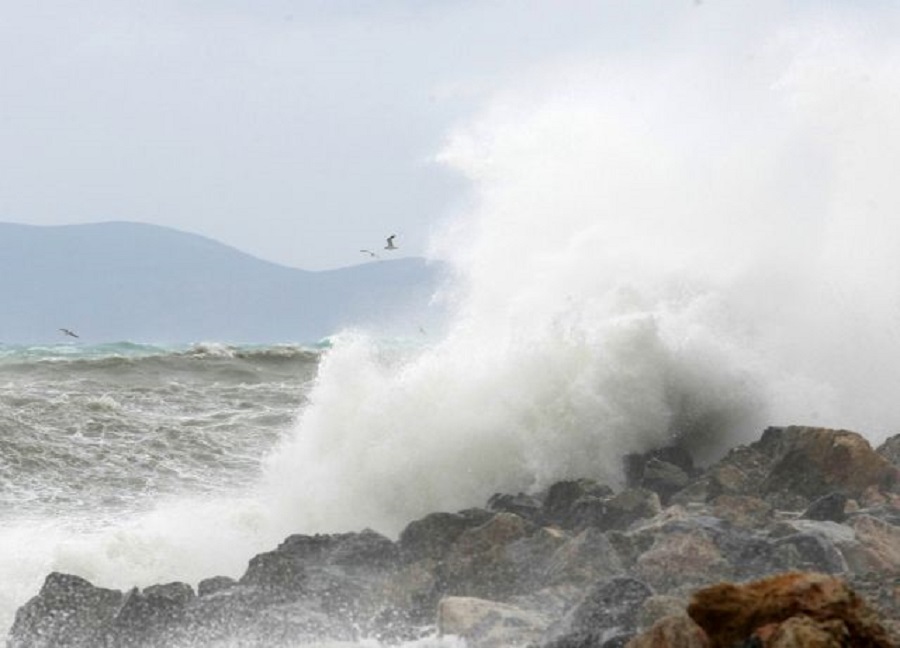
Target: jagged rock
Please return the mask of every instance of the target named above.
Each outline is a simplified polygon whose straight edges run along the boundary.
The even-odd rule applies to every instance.
[[[760,528],[766,526],[772,521],[773,509],[771,505],[760,498],[740,495],[720,495],[711,502],[713,515],[727,521],[737,527],[742,528]]]
[[[404,565],[388,577],[382,588],[383,612],[394,615],[402,615],[410,619],[411,623],[421,625],[432,621],[436,607],[443,594],[437,573],[438,561],[427,558],[416,562]]]
[[[120,607],[124,596],[120,591],[96,587],[86,580],[77,576],[53,572],[46,579],[39,593],[18,610],[6,644],[11,648],[52,648],[63,646],[91,648],[100,644],[101,631],[113,619]]]
[[[711,648],[731,648],[737,645],[755,645],[742,643],[756,637],[759,646],[773,645],[766,642],[787,632],[805,617],[813,621],[816,631],[824,634],[819,636],[836,637],[836,646],[846,645],[845,637],[853,637],[853,645],[881,648],[892,646],[890,636],[873,611],[840,579],[820,574],[791,572],[741,585],[722,583],[696,591],[688,608],[688,614],[704,631],[709,639]],[[779,643],[774,645],[785,646],[827,646],[831,643]],[[798,619],[781,631],[783,624],[793,618]],[[804,631],[801,636],[811,637],[813,633]]]
[[[494,513],[481,509],[469,509],[454,513],[433,513],[408,524],[401,533],[398,541],[401,557],[408,562],[413,562],[427,558],[438,560],[442,559],[463,532],[483,524],[493,517]]]
[[[605,533],[595,528],[588,528],[574,537],[568,539],[558,547],[548,562],[542,574],[543,581],[551,585],[572,583],[584,586],[591,583],[625,574],[625,567],[618,553]]]
[[[854,516],[847,525],[855,532],[855,538],[858,544],[852,549],[848,548],[845,552],[849,564],[852,570],[857,573],[875,572],[881,574],[900,574],[900,528],[878,519],[869,515]]]
[[[585,496],[575,501],[572,505],[567,528],[578,530],[590,527],[595,527],[604,531],[622,529],[626,529],[629,525],[638,520],[652,517],[661,511],[659,496],[650,490],[639,488],[625,490],[609,497]]]
[[[522,518],[539,524],[543,515],[543,504],[538,498],[522,493],[515,495],[497,493],[488,500],[487,506],[488,510],[495,512],[506,512],[515,514]]]
[[[358,533],[307,536],[303,535],[291,535],[273,551],[262,553],[251,559],[247,570],[241,578],[239,583],[297,595],[321,586],[311,582],[310,577],[314,568],[325,566],[337,566],[351,571],[355,568],[368,570],[389,568],[397,560],[398,550],[395,544],[386,537],[368,529]],[[331,570],[329,574],[317,573],[339,579],[339,570]]]
[[[703,478],[706,482],[707,497],[711,500],[721,495],[748,495],[755,496],[759,494],[761,485],[769,472],[772,461],[771,458],[754,446],[740,446],[731,450],[718,462],[707,470]]]
[[[900,480],[900,470],[874,451],[866,440],[858,434],[851,431],[801,427],[768,428],[755,446],[775,459],[771,469],[761,485],[762,493],[769,494],[792,492],[812,500],[837,490],[844,492],[851,497],[858,497],[868,488],[874,486],[881,490],[888,490]]]
[[[546,494],[543,513],[545,523],[559,525],[566,529],[577,525],[577,517],[573,510],[573,505],[583,498],[594,498],[598,500],[602,500],[613,495],[613,490],[608,486],[589,479],[581,479],[558,482],[552,485]]]
[[[594,646],[621,645],[636,632],[638,615],[643,602],[654,593],[646,583],[632,578],[616,578],[611,580],[601,582],[592,587],[578,604],[561,622],[550,628],[542,645],[546,648],[586,648]]]
[[[709,641],[703,630],[686,615],[682,614],[664,617],[652,625],[648,630],[633,638],[626,644],[626,648],[709,648]]]
[[[512,513],[498,513],[486,523],[462,533],[438,568],[438,573],[442,591],[448,594],[496,599],[500,599],[514,592],[519,579],[521,566],[516,563],[506,549],[512,543],[525,538],[533,528],[526,520]]]
[[[9,647],[151,648],[187,645],[279,648],[306,643],[371,639],[386,643],[414,642],[433,630],[440,600],[447,595],[480,598],[484,615],[466,630],[471,645],[479,627],[486,638],[504,636],[498,643],[536,641],[543,647],[622,647],[638,629],[654,631],[632,642],[633,646],[694,644],[698,637],[678,614],[690,589],[724,579],[754,579],[792,569],[832,572],[853,579],[886,616],[885,628],[900,627],[900,494],[892,476],[896,468],[852,433],[814,428],[770,428],[757,443],[735,449],[701,474],[689,465],[678,467],[693,479],[662,508],[658,492],[635,486],[618,493],[590,479],[562,481],[538,495],[496,495],[485,509],[431,514],[406,526],[396,543],[372,530],[332,535],[291,535],[275,549],[253,557],[240,580],[218,577],[200,581],[196,596],[187,584],[154,585],[128,594],[99,588],[75,576],[50,574],[39,594],[21,608],[9,636]],[[836,637],[846,620],[814,623],[782,619],[739,641],[799,641],[798,637]],[[661,464],[679,465],[662,454],[641,455],[636,484],[654,485]],[[851,475],[842,463],[853,465],[853,471],[875,470],[868,475]],[[545,622],[548,628],[538,641],[533,632]],[[786,491],[767,492],[779,482]]]
[[[810,505],[804,512],[801,517],[808,519],[823,521],[843,522],[846,518],[845,508],[848,500],[846,493],[836,491],[825,495],[813,501]]]
[[[677,465],[652,457],[644,466],[642,478],[640,482],[641,487],[655,492],[663,503],[668,502],[672,495],[686,487],[690,481],[690,475]]]
[[[900,467],[900,433],[885,440],[875,451],[895,466]]]
[[[637,559],[636,574],[659,591],[666,591],[677,586],[686,584],[695,585],[731,577],[732,573],[731,567],[709,536],[698,528],[685,531],[676,531],[658,536],[652,547]]]
[[[232,587],[238,583],[235,579],[225,576],[217,576],[202,580],[198,583],[197,592],[197,596],[205,596]]]
[[[848,566],[844,556],[827,536],[818,533],[800,532],[777,539],[774,543],[775,551],[785,569],[815,571],[831,574],[837,574],[845,572]]]
[[[109,632],[113,645],[155,645],[159,643],[158,635],[164,634],[169,628],[180,623],[183,618],[186,606],[194,599],[195,595],[190,585],[183,583],[171,583],[166,585],[157,585],[146,588],[142,591],[135,588],[130,591],[112,621]]]
[[[648,629],[663,618],[679,616],[687,618],[687,614],[686,610],[688,602],[684,597],[661,594],[657,594],[647,598],[643,603],[639,611],[637,620],[639,629],[644,630]]]
[[[629,487],[649,487],[642,483],[647,476],[646,472],[648,464],[655,461],[662,462],[676,467],[687,476],[694,472],[694,462],[689,452],[680,446],[667,446],[639,454],[629,454],[624,457],[624,463],[626,483]]]
[[[446,597],[439,602],[437,618],[439,636],[453,635],[463,638],[469,648],[501,648],[526,645],[539,638],[549,623],[549,619],[537,612],[524,610],[508,604],[471,597]]]

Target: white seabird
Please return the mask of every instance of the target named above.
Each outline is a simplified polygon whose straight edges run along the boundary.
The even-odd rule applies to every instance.
[[[390,250],[394,250],[399,248],[394,244],[393,239],[396,238],[396,235],[392,235],[388,237],[387,236],[386,242],[387,240],[387,246],[386,244],[385,249]]]
[[[374,252],[370,250],[366,249],[361,249],[360,252],[368,255],[373,258],[378,258],[378,255]]]
[[[77,334],[70,330],[65,328],[61,328],[59,329],[64,335],[75,338],[80,338]]]

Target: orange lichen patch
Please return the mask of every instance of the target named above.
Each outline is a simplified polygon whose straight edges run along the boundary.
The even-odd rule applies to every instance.
[[[842,580],[817,573],[790,572],[743,585],[721,583],[695,592],[687,613],[707,634],[712,648],[728,648],[755,635],[768,648],[776,646],[832,646],[851,645],[863,648],[891,648],[892,644],[885,629],[878,620],[874,612]],[[806,636],[812,643],[787,643],[790,637]],[[850,637],[851,644],[842,644],[842,637]],[[816,636],[826,643],[817,643],[811,639]]]

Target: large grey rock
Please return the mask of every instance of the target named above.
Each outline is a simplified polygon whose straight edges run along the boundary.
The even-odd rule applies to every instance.
[[[584,498],[591,498],[602,500],[613,495],[613,490],[608,486],[590,479],[579,479],[577,480],[568,480],[554,483],[548,490],[544,500],[543,521],[548,524],[556,524],[565,528],[571,528],[579,525],[577,516],[573,510],[575,503]]]
[[[504,603],[471,597],[445,597],[438,606],[437,622],[439,636],[456,636],[464,639],[468,648],[502,648],[527,645],[538,639],[548,626],[550,619],[536,611],[523,609]]]
[[[549,629],[542,644],[546,648],[587,648],[605,645],[609,642],[619,642],[631,636],[637,631],[639,614],[646,599],[654,594],[651,588],[644,582],[631,578],[616,578],[598,583],[589,590],[584,597],[562,621]]]
[[[77,576],[53,572],[46,579],[39,593],[18,610],[6,644],[11,648],[53,648],[60,646],[92,648],[103,644],[103,631],[116,615],[125,596],[119,591],[96,587],[86,580]]]
[[[494,513],[483,509],[468,509],[455,513],[437,512],[410,523],[401,532],[398,542],[401,558],[409,563],[428,558],[439,560],[443,558],[462,533],[467,530],[482,525],[493,517]]]

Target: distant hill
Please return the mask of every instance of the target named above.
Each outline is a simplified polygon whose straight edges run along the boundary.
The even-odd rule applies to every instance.
[[[429,316],[429,299],[439,282],[440,267],[417,258],[377,261],[336,270],[311,272],[267,262],[207,238],[159,226],[124,222],[42,227],[0,222],[0,343],[37,343],[61,340],[60,327],[72,329],[89,342],[115,341],[176,342],[216,341],[258,343],[281,342],[312,343],[347,326],[385,326],[398,334],[415,333]]]

